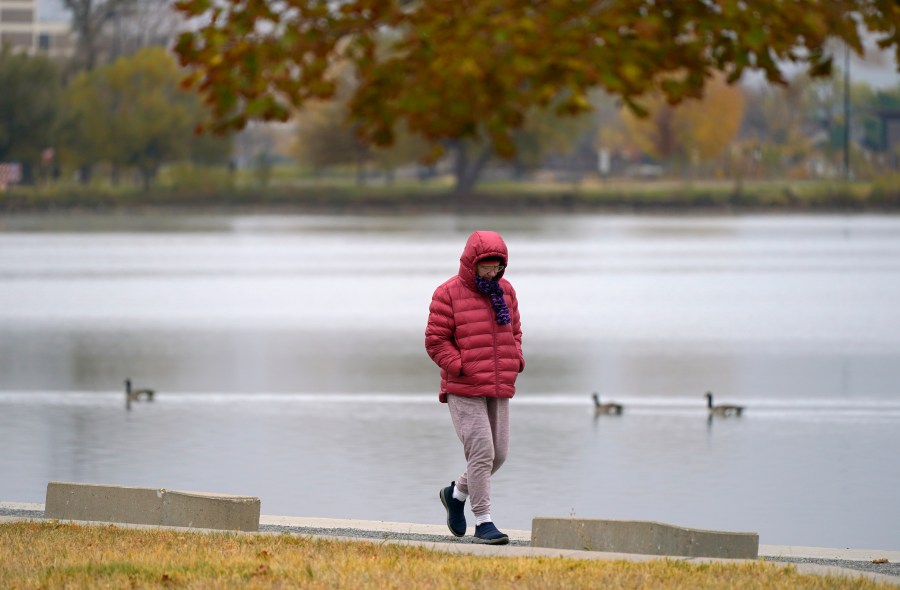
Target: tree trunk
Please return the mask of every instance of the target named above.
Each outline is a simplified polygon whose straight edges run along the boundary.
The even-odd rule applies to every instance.
[[[77,36],[76,47],[76,59],[84,70],[91,71],[98,65],[99,52],[103,31],[109,21],[122,15],[122,11],[135,4],[135,0],[107,0],[100,2],[93,0],[63,0],[62,5],[72,13],[72,26]]]
[[[365,159],[360,155],[358,155],[356,161],[356,183],[358,187],[363,187],[366,183]]]
[[[156,176],[158,171],[158,166],[144,166],[140,167],[141,178],[142,182],[142,187],[145,193],[149,191],[152,183]]]
[[[453,193],[457,197],[463,198],[470,196],[484,168],[493,153],[490,144],[482,146],[476,158],[472,158],[471,149],[479,147],[466,140],[455,140],[451,145],[456,155],[454,168],[455,182]]]
[[[22,177],[21,184],[28,186],[34,185],[35,181],[34,164],[29,160],[25,159],[21,165],[21,173]]]
[[[78,175],[80,183],[85,185],[91,183],[93,170],[91,165],[81,165],[78,170]]]

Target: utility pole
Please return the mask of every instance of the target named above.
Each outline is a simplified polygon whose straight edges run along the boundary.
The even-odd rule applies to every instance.
[[[843,164],[844,172],[844,181],[850,181],[850,84],[850,48],[849,44],[845,44],[844,92],[844,123],[843,152],[844,160]]]

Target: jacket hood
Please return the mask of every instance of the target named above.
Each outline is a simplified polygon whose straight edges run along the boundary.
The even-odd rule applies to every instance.
[[[468,286],[475,289],[476,265],[478,260],[490,257],[498,257],[503,259],[503,265],[508,266],[507,247],[503,239],[496,231],[475,231],[468,238],[460,259],[460,267],[459,274]],[[497,274],[498,281],[505,274],[505,269]]]

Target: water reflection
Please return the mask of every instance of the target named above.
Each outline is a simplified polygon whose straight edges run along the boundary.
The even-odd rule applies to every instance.
[[[300,330],[126,329],[93,330],[83,327],[34,330],[21,326],[5,329],[0,344],[0,390],[62,391],[67,390],[118,391],[125,376],[167,392],[387,392],[412,393],[431,392],[436,386],[433,366],[421,350],[422,335],[413,328],[389,332]],[[685,351],[668,351],[652,345],[593,346],[564,341],[531,342],[527,375],[523,376],[519,395],[551,393],[588,395],[597,388],[606,396],[699,396],[711,386],[734,398],[747,396],[838,398],[896,397],[894,385],[900,381],[900,368],[895,354],[839,354],[809,351],[708,351],[687,346]]]

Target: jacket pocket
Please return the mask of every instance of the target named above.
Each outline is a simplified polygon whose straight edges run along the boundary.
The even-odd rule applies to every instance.
[[[460,371],[458,375],[460,377],[471,377],[473,373],[473,363],[471,351],[461,350],[460,353]]]

